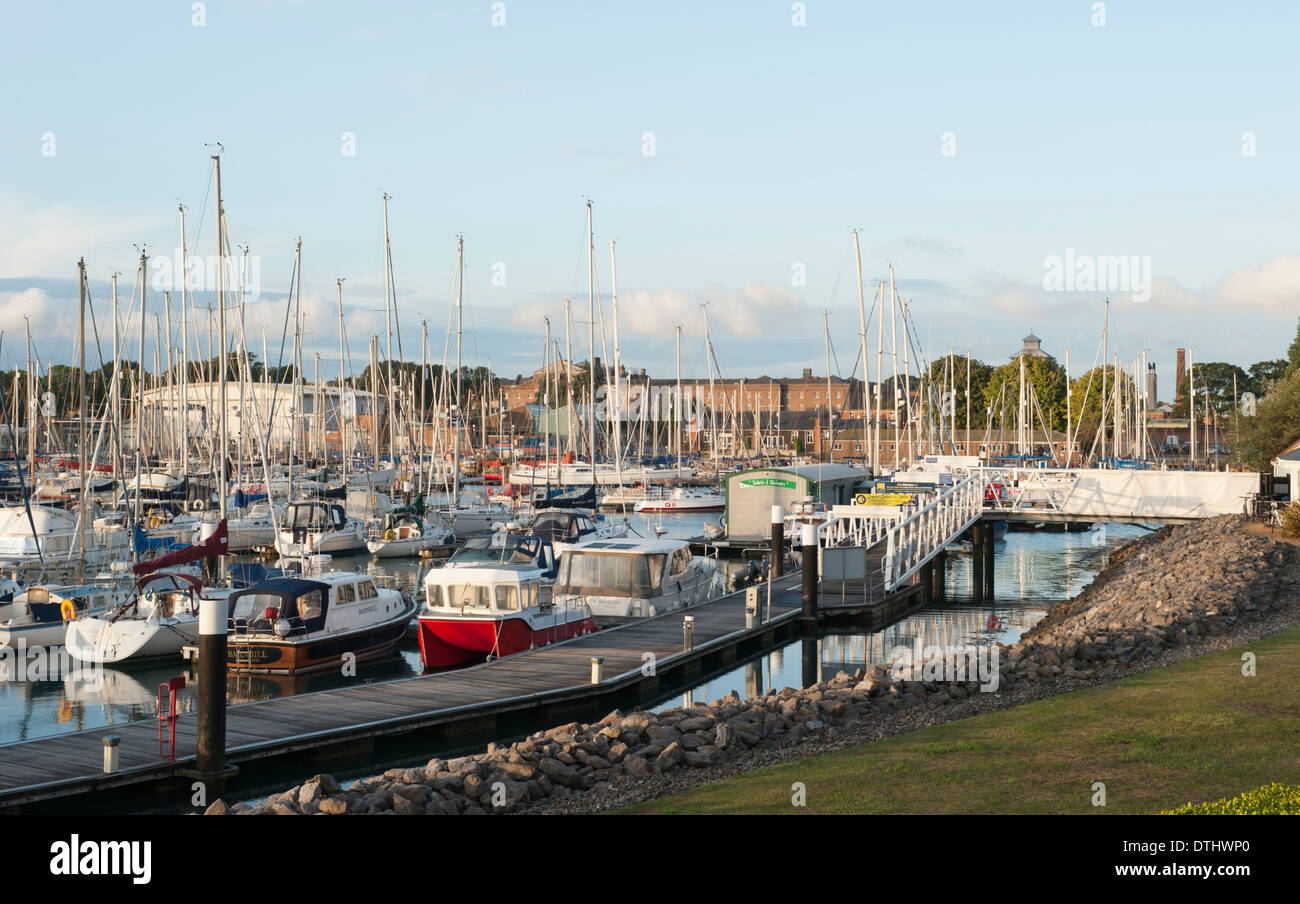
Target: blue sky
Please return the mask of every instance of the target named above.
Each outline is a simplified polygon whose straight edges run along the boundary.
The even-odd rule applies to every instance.
[[[1111,348],[1131,357],[1147,348],[1170,395],[1174,346],[1193,345],[1197,359],[1250,362],[1284,355],[1300,311],[1297,72],[1300,7],[1285,3],[1107,2],[1102,26],[1091,2],[879,4],[806,0],[806,25],[794,25],[792,2],[585,4],[504,0],[505,25],[493,25],[493,3],[207,2],[199,28],[190,2],[28,4],[7,11],[0,56],[5,93],[0,148],[0,323],[5,367],[16,358],[26,313],[46,357],[71,359],[75,259],[86,256],[97,305],[116,269],[129,297],[136,242],[167,255],[178,245],[177,201],[188,204],[190,245],[214,253],[211,200],[199,221],[211,169],[206,142],[223,142],[223,192],[232,239],[259,257],[262,299],[249,313],[277,341],[296,238],[301,235],[310,345],[330,374],[337,368],[336,277],[343,276],[352,368],[363,367],[369,333],[382,329],[381,193],[387,190],[403,349],[418,349],[421,319],[440,359],[459,234],[466,240],[466,359],[512,376],[540,365],[544,313],[561,329],[561,298],[574,297],[576,358],[586,357],[585,197],[594,200],[598,268],[609,311],[609,239],[617,239],[622,353],[628,364],[665,375],[673,369],[673,323],[684,323],[684,370],[704,375],[699,301],[708,301],[718,359],[728,376],[825,371],[821,310],[828,309],[841,372],[851,370],[859,321],[849,228],[860,228],[865,277],[873,286],[891,259],[924,346],[938,354],[953,345],[1000,364],[1031,327],[1058,358],[1069,345],[1075,374],[1094,360],[1104,292],[1044,292],[1044,258],[1067,253],[1150,258],[1152,299],[1142,305],[1117,292]],[[355,156],[343,154],[343,133],[355,135]],[[1255,155],[1242,154],[1245,132],[1254,135]]]

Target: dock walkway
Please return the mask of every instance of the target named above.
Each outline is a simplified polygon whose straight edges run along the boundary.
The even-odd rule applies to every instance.
[[[564,702],[599,703],[602,697],[640,685],[653,694],[661,677],[707,656],[734,657],[741,642],[770,640],[795,629],[800,611],[801,575],[797,573],[772,581],[770,618],[746,629],[745,591],[733,592],[704,604],[460,670],[233,705],[227,709],[227,762],[233,764],[308,750],[342,746],[368,738],[450,723],[482,723],[501,713],[532,710],[551,711]],[[0,809],[100,790],[175,779],[195,761],[197,717],[183,714],[176,724],[176,759],[160,758],[157,720],[147,719],[0,746]],[[119,736],[119,770],[111,775],[102,773],[104,736]],[[683,652],[683,616],[694,618],[694,646]],[[602,683],[591,684],[592,658],[604,657]],[[767,611],[766,584],[760,584],[760,620]],[[654,656],[654,674],[643,674],[648,653]]]

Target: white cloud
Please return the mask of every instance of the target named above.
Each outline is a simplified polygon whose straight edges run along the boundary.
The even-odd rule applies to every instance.
[[[76,261],[84,256],[92,274],[105,272],[114,267],[129,269],[134,254],[131,243],[154,233],[163,222],[158,218],[132,218],[115,215],[107,217],[66,205],[50,204],[35,208],[12,198],[0,198],[0,278],[21,277],[43,274],[55,274],[75,280]]]
[[[791,289],[771,283],[750,283],[736,290],[714,285],[697,292],[685,292],[674,289],[635,290],[619,293],[619,333],[665,338],[674,336],[675,324],[683,324],[685,333],[702,332],[701,303],[707,302],[710,330],[717,334],[746,339],[788,334],[791,325],[800,322],[805,311],[803,299]],[[514,326],[531,331],[541,330],[545,315],[551,315],[552,331],[563,330],[563,303],[555,301],[539,301],[520,305],[511,319]],[[586,299],[574,299],[571,315],[575,323],[586,320]],[[602,299],[608,335],[612,336],[612,309],[609,299]]]
[[[1290,255],[1272,259],[1257,267],[1246,267],[1231,273],[1219,283],[1217,298],[1228,305],[1277,313],[1294,314],[1300,311],[1300,255]]]

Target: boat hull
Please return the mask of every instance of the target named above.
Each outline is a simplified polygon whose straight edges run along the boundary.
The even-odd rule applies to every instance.
[[[411,613],[408,608],[402,617],[366,629],[296,641],[253,640],[244,643],[232,637],[228,645],[227,671],[280,674],[303,674],[337,667],[347,653],[353,654],[358,662],[384,655],[392,650],[403,636]]]
[[[418,635],[422,661],[426,669],[451,667],[484,660],[487,656],[503,657],[591,633],[598,629],[587,613],[574,612],[572,618],[565,622],[535,626],[523,616],[501,619],[486,618],[425,616],[418,619]]]

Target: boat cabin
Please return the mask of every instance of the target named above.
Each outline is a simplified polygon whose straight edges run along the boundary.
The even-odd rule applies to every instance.
[[[445,563],[444,568],[489,565],[529,565],[542,571],[545,579],[553,579],[556,573],[556,564],[554,551],[549,540],[543,537],[513,534],[500,531],[490,536],[470,537]]]
[[[511,563],[498,566],[454,569],[441,568],[430,571],[425,580],[425,603],[428,610],[454,611],[461,614],[484,615],[518,613],[522,610],[536,608],[546,612],[551,606],[551,589],[544,584],[544,572],[528,563]]]
[[[301,534],[345,529],[348,521],[343,505],[321,502],[298,502],[290,504],[284,526],[293,532],[296,542]]]
[[[531,536],[544,538],[552,543],[574,542],[582,538],[596,533],[596,527],[591,517],[584,513],[570,510],[548,510],[536,517],[530,531]]]
[[[635,541],[597,540],[568,549],[561,559],[555,590],[556,594],[647,599],[664,595],[665,579],[685,576],[692,571],[694,559],[686,542],[673,540],[641,540]]]

